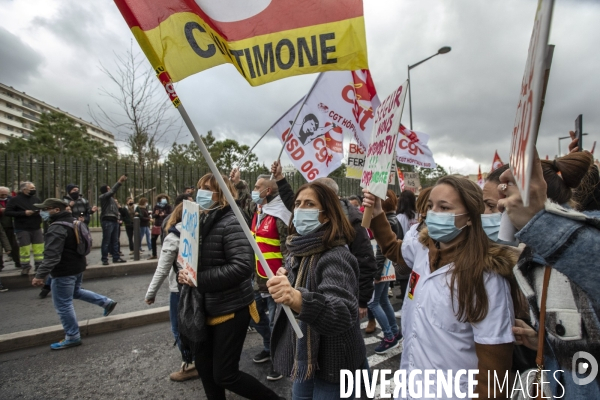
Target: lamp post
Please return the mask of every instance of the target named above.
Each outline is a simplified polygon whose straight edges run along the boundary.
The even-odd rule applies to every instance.
[[[443,46],[445,47],[440,48],[437,53],[420,61],[417,63],[412,65],[408,65],[408,76],[409,86],[408,90],[409,100],[409,109],[410,125],[410,129],[413,130],[412,117],[412,110],[411,89],[410,70],[425,62],[434,57],[440,54],[445,54],[451,51],[451,47],[447,46]]]

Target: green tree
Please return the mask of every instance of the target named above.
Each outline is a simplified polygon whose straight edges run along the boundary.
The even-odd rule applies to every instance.
[[[47,113],[42,113],[38,124],[28,138],[11,138],[8,143],[0,145],[0,150],[16,154],[30,154],[41,156],[73,157],[91,159],[111,159],[117,157],[117,152],[115,146],[109,146],[90,138],[85,127],[78,124],[66,115],[55,111]]]
[[[216,139],[210,130],[207,135],[201,137],[211,156],[218,168],[223,173],[228,174],[234,166],[238,165],[242,158],[248,151],[249,147],[245,145],[241,145],[236,141],[232,139],[227,139],[220,141]],[[204,169],[208,169],[208,164],[202,155],[198,146],[194,141],[187,144],[180,144],[174,143],[166,159],[166,163],[173,165],[195,166]],[[258,164],[258,158],[254,153],[250,153],[246,158],[240,168],[245,171],[252,171],[265,170],[266,166]]]
[[[342,163],[342,165],[332,172],[330,173],[328,177],[331,178],[346,178],[346,164],[344,163]]]

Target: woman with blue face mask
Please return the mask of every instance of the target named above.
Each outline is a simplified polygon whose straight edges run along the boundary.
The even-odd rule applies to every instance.
[[[156,203],[153,209],[152,216],[153,214],[153,224],[151,232],[151,238],[152,256],[148,259],[157,259],[157,240],[160,235],[161,239],[161,244],[162,246],[163,237],[162,226],[165,219],[168,216],[172,213],[172,207],[169,203],[169,196],[163,193],[164,194],[159,194],[156,198]]]
[[[285,265],[266,283],[275,302],[289,306],[295,314],[304,337],[298,338],[279,306],[276,315],[271,340],[271,353],[275,370],[293,380],[292,400],[316,399],[340,399],[340,370],[359,370],[365,361],[365,346],[360,330],[358,296],[359,273],[357,261],[346,246],[354,239],[355,233],[343,211],[338,198],[334,191],[319,181],[303,185],[296,194],[294,201],[294,213],[286,243],[288,254]]]
[[[196,285],[184,270],[177,275],[179,283],[188,285],[199,292],[200,298],[192,296],[192,300],[196,301],[195,313],[204,313],[206,339],[196,345],[188,342],[182,336],[182,344],[192,346],[191,351],[195,356],[195,365],[207,398],[211,400],[224,400],[226,389],[248,399],[280,400],[279,396],[252,376],[239,370],[239,362],[251,316],[258,323],[258,316],[252,283],[252,277],[255,266],[255,254],[214,175],[210,173],[199,179],[196,199],[200,212],[199,221],[183,218],[182,226],[199,222],[200,230],[198,264]],[[234,198],[238,198],[238,194],[228,177],[222,177]],[[185,299],[185,292],[181,291],[181,298]]]
[[[498,245],[489,240],[482,226],[481,215],[484,211],[482,191],[475,183],[461,177],[447,176],[440,179],[430,192],[425,225],[417,235],[410,235],[398,241],[381,209],[381,201],[366,191],[363,205],[373,208],[373,218],[370,226],[377,242],[388,259],[412,269],[402,309],[402,331],[404,338],[400,367],[408,377],[413,370],[479,370],[475,378],[479,382],[473,391],[481,397],[488,398],[487,391],[494,392],[494,371],[502,381],[511,369],[514,337],[511,330],[514,319],[514,304],[519,304],[518,288],[512,273],[512,267],[517,257],[508,247]],[[415,388],[435,393],[438,389],[435,380],[432,385],[426,387],[422,380],[415,380]],[[468,376],[454,376],[462,392],[467,393]],[[502,389],[496,386],[496,393],[506,395],[506,386]],[[446,394],[446,398],[454,398],[452,394]]]
[[[501,214],[498,210],[497,205],[499,198],[497,187],[500,182],[499,177],[509,168],[508,164],[505,164],[490,173],[486,179],[482,189],[483,195],[483,199],[485,206],[485,210],[481,217],[483,229],[491,240],[503,244],[514,244],[500,241],[499,242],[498,235],[500,228]]]

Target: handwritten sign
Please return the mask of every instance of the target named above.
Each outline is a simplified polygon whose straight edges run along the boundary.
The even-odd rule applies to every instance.
[[[182,227],[180,233],[180,240],[177,261],[188,273],[193,280],[194,284],[197,285],[197,268],[199,253],[199,246],[200,224],[198,205],[194,202],[184,200],[182,215]]]
[[[420,181],[419,174],[416,172],[404,172],[404,177],[405,185],[404,190],[409,190],[415,193],[417,192],[419,187],[420,187]]]
[[[541,115],[540,111],[546,66],[545,60],[548,47],[548,40],[551,22],[554,0],[539,0],[532,34],[530,41],[528,55],[521,87],[513,132],[509,164],[522,197],[524,205],[528,207],[529,195],[529,189],[535,149]]]
[[[407,81],[384,100],[380,106],[375,110],[375,119],[371,135],[371,140],[367,150],[365,161],[365,165],[361,180],[361,187],[369,189],[370,193],[385,200],[388,185],[390,172],[395,163],[396,147],[396,142],[407,89],[408,81]]]
[[[357,143],[351,141],[346,164],[346,177],[354,179],[361,179],[364,167],[365,153]]]

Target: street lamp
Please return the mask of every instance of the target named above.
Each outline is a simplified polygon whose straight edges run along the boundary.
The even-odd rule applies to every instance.
[[[410,70],[425,62],[434,57],[440,54],[445,54],[451,51],[451,47],[447,46],[443,46],[445,47],[440,48],[437,53],[420,61],[417,63],[412,65],[408,65],[408,76],[409,86],[408,90],[409,100],[409,106],[410,126],[411,131],[413,129],[412,120],[412,110],[411,91]]]

